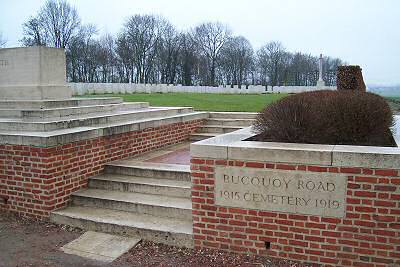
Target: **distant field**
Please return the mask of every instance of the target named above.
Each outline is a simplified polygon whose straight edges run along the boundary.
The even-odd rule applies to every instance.
[[[228,94],[213,94],[191,93],[154,93],[152,94],[115,94],[93,95],[88,95],[84,97],[92,97],[105,96],[122,97],[127,102],[148,102],[153,106],[190,106],[199,111],[226,111],[259,112],[267,105],[288,95],[286,94],[264,94],[260,95]]]
[[[400,114],[400,97],[386,97],[391,108],[395,114]]]
[[[127,102],[148,102],[153,106],[189,106],[194,107],[195,110],[204,111],[218,111],[257,112],[261,111],[263,107],[288,95],[289,94],[265,94],[261,95],[257,94],[214,94],[192,93],[163,93],[143,94],[139,93],[137,94],[114,94],[92,95],[87,95],[83,97],[97,97],[101,96],[110,97],[122,97]],[[391,107],[395,113],[400,113],[400,97],[386,97]]]

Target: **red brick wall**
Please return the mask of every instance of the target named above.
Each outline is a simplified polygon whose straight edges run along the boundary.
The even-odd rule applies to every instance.
[[[129,157],[164,146],[184,141],[203,123],[201,119],[187,122],[171,124],[155,128],[150,128],[140,131],[135,131],[71,143],[54,147],[43,148],[18,145],[0,145],[0,210],[8,210],[26,216],[41,218],[48,217],[52,210],[66,206],[71,193],[83,187],[87,186],[88,178],[102,172],[105,164],[112,161]]]
[[[316,166],[292,165],[261,162],[251,162],[216,160],[193,158],[191,162],[192,176],[193,227],[195,248],[213,248],[242,253],[252,253],[281,258],[288,258],[304,262],[317,263],[327,266],[387,266],[391,263],[400,264],[400,170],[393,170]],[[344,218],[335,218],[274,212],[216,206],[214,202],[214,169],[215,165],[238,166],[250,168],[267,168],[289,170],[300,170],[310,172],[337,172],[346,174],[348,178],[347,212]],[[270,248],[266,249],[266,242],[270,242]]]

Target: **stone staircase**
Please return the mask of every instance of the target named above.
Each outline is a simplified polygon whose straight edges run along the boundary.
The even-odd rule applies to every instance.
[[[191,134],[191,141],[198,141],[217,136],[218,135],[235,131],[252,125],[253,122],[257,115],[257,113],[239,112],[209,112],[209,117],[205,121],[204,125],[195,133]]]
[[[192,232],[192,215],[190,171],[189,165],[164,164],[141,162],[130,160],[123,160],[105,165],[105,173],[89,179],[89,188],[72,194],[70,207],[52,212],[51,219],[55,223],[71,225],[87,230],[98,231],[126,235],[139,236],[144,239],[166,244],[184,247],[193,247]]]
[[[124,103],[122,99],[117,97],[110,98],[75,98],[60,100],[34,100],[30,101],[20,100],[0,100],[0,134],[5,142],[43,146],[59,145],[61,141],[65,143],[94,137],[139,130],[152,127],[157,127],[162,125],[206,118],[209,115],[205,112],[196,112],[190,107],[152,107],[146,102],[140,102]]]
[[[89,178],[88,188],[71,194],[71,202],[69,207],[51,212],[51,220],[56,223],[69,225],[87,230],[111,233],[132,236],[139,236],[143,239],[176,246],[193,248],[192,225],[191,181],[189,165],[155,163],[147,160],[151,158],[145,155],[130,159],[122,160],[106,164],[103,174]],[[236,130],[251,125],[256,117],[256,113],[210,112],[200,132],[192,135],[192,140],[200,140]],[[179,112],[179,110],[185,114],[192,114],[190,109],[164,108],[170,112]],[[156,152],[152,156],[162,155]],[[120,110],[120,114],[126,114]],[[141,116],[139,115],[127,115],[131,116]]]

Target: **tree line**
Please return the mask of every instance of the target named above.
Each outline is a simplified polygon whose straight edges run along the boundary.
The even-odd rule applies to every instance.
[[[248,39],[243,36],[235,36],[227,26],[219,22],[204,22],[187,31],[180,31],[164,17],[152,15],[133,15],[126,19],[121,31],[114,36],[109,34],[99,36],[97,27],[92,24],[83,25],[76,9],[64,0],[48,0],[35,16],[29,18],[23,25],[23,37],[20,42],[25,46],[47,46],[65,48],[67,60],[67,79],[71,82],[87,82],[152,83],[217,86],[218,85],[255,85],[308,85],[315,82],[318,77],[315,73],[318,69],[318,57],[300,52],[293,53],[286,50],[279,41],[271,41],[255,51]],[[343,64],[343,60],[324,56],[324,75],[336,70],[337,66]]]

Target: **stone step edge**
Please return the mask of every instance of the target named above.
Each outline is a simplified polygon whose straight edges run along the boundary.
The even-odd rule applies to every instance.
[[[255,120],[256,119],[246,118],[212,118],[210,117],[206,120],[211,121],[221,121],[225,122],[242,121],[249,121],[254,122]]]
[[[116,224],[106,219],[95,220],[94,216],[83,216],[78,212],[86,209],[89,210],[95,210],[103,212],[108,214],[108,215],[112,214],[116,214],[122,217],[125,215],[125,219],[128,215],[134,214],[135,216],[147,218],[161,218],[160,222],[161,221],[168,221],[172,223],[175,221],[177,221],[172,218],[162,217],[158,217],[153,215],[136,213],[109,209],[100,208],[84,207],[69,207],[54,211],[50,213],[50,218],[53,222],[54,215],[59,216],[68,217],[72,219],[84,220],[93,222],[98,223],[103,223],[112,225],[116,225]],[[152,226],[147,228],[136,225],[122,224],[117,224],[118,226],[134,228],[146,230],[165,232],[167,230],[162,228],[163,223],[158,225],[162,227],[156,227]],[[192,235],[192,231],[180,231],[183,229],[178,227],[174,228],[174,232],[170,231],[169,232],[180,234]],[[71,212],[66,213],[65,211],[68,211],[68,209],[73,211],[71,215]],[[188,224],[192,225],[192,221],[187,221]],[[180,219],[179,222],[185,222],[185,220]],[[134,222],[134,220],[129,220],[130,224]]]
[[[220,135],[220,133],[209,133],[195,132],[196,133],[192,133],[191,136],[195,136],[210,137],[214,137]]]
[[[149,119],[144,119],[128,121],[105,125],[100,125],[93,127],[78,127],[67,129],[63,129],[46,132],[40,132],[30,131],[26,132],[16,131],[0,131],[0,135],[4,141],[10,144],[25,145],[29,145],[42,147],[62,145],[68,143],[110,135],[106,131],[122,133],[133,131],[138,131],[153,127],[157,127],[169,124],[184,122],[195,120],[204,119],[207,114],[206,112],[192,112],[183,114],[161,117],[156,117]],[[155,122],[163,122],[156,126],[147,125]],[[123,129],[117,131],[113,130],[120,127]],[[63,138],[69,135],[73,136],[70,138]],[[172,122],[168,122],[168,120],[175,120]],[[143,128],[140,124],[144,124]]]
[[[209,114],[225,114],[229,115],[227,114],[244,115],[256,115],[260,113],[257,112],[228,112],[230,111],[226,112],[222,111],[221,112],[215,111],[210,111]]]
[[[10,106],[15,107],[23,105],[24,106],[29,106],[36,107],[40,109],[54,107],[78,107],[83,105],[89,105],[90,103],[95,104],[100,104],[98,103],[107,104],[120,104],[124,103],[122,98],[118,97],[110,97],[106,98],[77,98],[49,100],[29,100],[31,101],[23,100],[0,100],[0,106],[6,106],[6,107]]]
[[[63,99],[53,99],[33,100],[0,100],[0,103],[6,102],[7,103],[11,102],[14,103],[28,103],[32,102],[37,103],[45,103],[62,102],[66,102],[75,101],[82,102],[94,100],[96,101],[99,100],[113,100],[122,101],[124,100],[120,97],[96,97],[92,98],[88,97],[81,97],[83,98],[77,97],[71,97],[73,98]]]
[[[113,191],[114,194],[118,195],[118,197],[112,197],[106,196],[106,192],[102,194],[102,192],[112,191],[111,190],[93,189],[88,189],[82,190],[71,194],[72,197],[76,197],[96,199],[109,201],[122,202],[132,204],[136,204],[140,205],[157,207],[178,209],[191,211],[193,209],[190,207],[184,207],[184,205],[179,204],[175,202],[174,205],[168,205],[162,200],[160,200],[161,196],[164,200],[168,199],[172,202],[179,199],[182,201],[191,203],[191,200],[187,198],[183,198],[160,195],[149,194],[129,192],[125,192]],[[151,195],[154,202],[150,204],[150,201],[142,200],[138,197],[141,195],[145,195],[147,196]],[[128,195],[135,195],[139,198],[134,201],[123,198]],[[153,203],[158,201],[160,203]],[[91,192],[95,192],[91,194]],[[99,195],[95,194],[98,193]]]
[[[105,164],[105,166],[120,167],[130,168],[134,169],[151,170],[160,171],[171,172],[175,172],[190,173],[190,167],[189,165],[169,164],[159,163],[143,162],[139,162],[131,161],[128,159],[129,160],[125,160],[117,161]]]
[[[146,108],[126,110],[122,110],[121,113],[112,114],[111,112],[97,113],[96,116],[87,114],[83,117],[79,117],[69,118],[68,117],[64,120],[62,119],[58,120],[40,121],[22,121],[18,120],[14,121],[10,120],[2,121],[0,117],[0,123],[11,123],[26,124],[24,125],[31,124],[35,124],[42,125],[58,123],[63,123],[67,122],[70,123],[74,121],[82,121],[100,119],[111,119],[116,117],[123,116],[132,115],[138,113],[144,113],[148,112],[150,113],[154,112],[173,111],[180,111],[184,110],[188,113],[177,113],[180,114],[185,114],[193,112],[192,108],[169,107],[161,108],[150,107]],[[173,114],[176,115],[178,114]]]
[[[127,183],[132,184],[145,185],[159,187],[171,188],[182,189],[191,189],[191,182],[187,182],[178,180],[173,180],[164,178],[162,179],[144,177],[140,176],[113,174],[109,173],[111,174],[103,174],[99,175],[89,178],[89,180],[93,180],[110,182]],[[181,183],[186,184],[188,185],[172,185],[164,182],[166,182],[167,181],[172,181],[176,183]],[[145,179],[151,180],[147,182],[145,181],[136,181],[135,178]],[[117,178],[122,177],[126,178],[125,180],[123,179],[119,179]]]
[[[45,112],[58,111],[66,110],[87,109],[92,108],[113,107],[119,107],[123,108],[125,106],[133,105],[131,106],[140,105],[145,105],[149,103],[147,102],[125,102],[121,103],[117,103],[93,105],[84,105],[80,106],[62,107],[48,108],[28,109],[10,109],[0,108],[0,112],[5,111],[26,112]]]
[[[243,126],[239,126],[223,125],[203,125],[200,127],[205,128],[216,128],[231,129],[241,129],[246,127]]]

